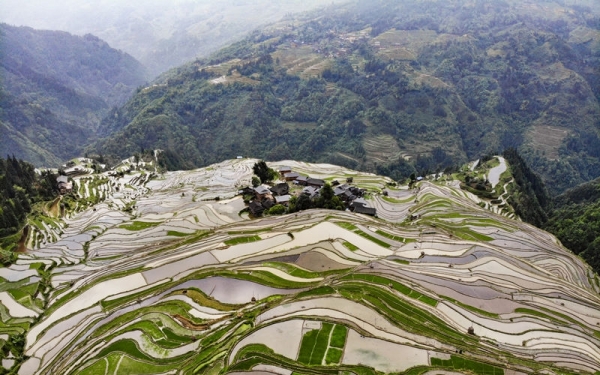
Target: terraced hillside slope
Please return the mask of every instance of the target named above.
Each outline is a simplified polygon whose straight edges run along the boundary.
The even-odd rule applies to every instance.
[[[381,1],[353,1],[290,20],[285,20],[250,34],[247,38],[206,58],[172,70],[137,93],[132,99],[105,119],[100,133],[107,138],[89,149],[126,157],[142,149],[170,149],[200,167],[240,155],[276,160],[293,159],[332,163],[391,176],[395,179],[407,177],[414,171],[437,171],[515,146],[555,193],[600,176],[600,72],[600,9],[597,1],[513,0],[503,1],[431,0]]]
[[[101,203],[79,207],[79,213],[63,218],[55,228],[43,225],[33,232],[44,235],[29,239],[29,249],[11,268],[0,268],[2,282],[0,339],[4,366],[23,374],[311,374],[431,374],[445,372],[482,374],[559,374],[596,373],[600,368],[600,303],[598,278],[585,263],[562,247],[553,236],[527,224],[482,208],[486,203],[462,189],[448,176],[420,183],[413,189],[389,186],[391,179],[332,166],[286,161],[269,165],[274,168],[289,166],[300,173],[331,180],[352,177],[354,184],[370,191],[366,201],[378,209],[378,218],[342,211],[308,210],[289,215],[249,219],[239,188],[250,183],[254,159],[233,159],[198,170],[160,174],[146,172],[78,178],[76,191],[81,197],[100,196]]]

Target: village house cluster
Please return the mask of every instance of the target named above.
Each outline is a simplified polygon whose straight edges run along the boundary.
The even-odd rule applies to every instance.
[[[290,167],[282,167],[278,170],[281,182],[277,183],[271,186],[261,185],[253,188],[249,187],[240,190],[240,193],[246,196],[250,195],[254,198],[248,202],[248,207],[250,211],[254,216],[258,216],[262,215],[264,211],[269,209],[277,204],[287,207],[293,195],[299,196],[305,195],[312,200],[319,197],[321,190],[326,183],[324,180],[305,176],[293,171]],[[337,180],[332,182],[334,194],[346,205],[347,209],[353,212],[372,216],[376,216],[376,209],[368,206],[368,204],[364,198],[365,190],[352,185],[353,180],[351,176],[344,184],[340,184]],[[292,193],[288,182],[303,188]]]

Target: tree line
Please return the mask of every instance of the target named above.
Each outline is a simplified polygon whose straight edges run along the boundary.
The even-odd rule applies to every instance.
[[[57,184],[55,175],[48,171],[43,171],[39,174],[37,174],[33,165],[18,159],[13,155],[6,158],[0,158],[0,238],[6,237],[17,233],[22,227],[26,219],[28,213],[32,212],[32,205],[37,202],[53,199],[58,193]]]

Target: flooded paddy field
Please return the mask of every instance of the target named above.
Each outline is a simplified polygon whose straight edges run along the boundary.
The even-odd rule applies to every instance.
[[[269,164],[276,169],[285,165],[300,173],[328,181],[352,179],[356,185],[369,191],[368,204],[377,208],[378,218],[343,211],[305,210],[293,214],[252,219],[239,213],[247,207],[237,190],[251,183],[253,159],[235,159],[197,170],[150,175],[134,172],[121,178],[110,176],[102,183],[81,179],[80,194],[102,194],[104,200],[61,218],[56,227],[44,227],[30,248],[12,267],[0,268],[0,312],[5,328],[0,327],[0,343],[19,335],[24,338],[24,356],[17,374],[104,374],[109,368],[124,373],[211,373],[319,374],[339,367],[350,373],[372,374],[415,370],[445,374],[483,369],[478,374],[517,374],[508,358],[519,357],[519,374],[572,372],[593,373],[600,367],[600,303],[598,282],[587,265],[567,251],[548,233],[478,206],[479,199],[446,183],[421,182],[416,189],[389,188],[390,179],[333,166],[287,161]]]

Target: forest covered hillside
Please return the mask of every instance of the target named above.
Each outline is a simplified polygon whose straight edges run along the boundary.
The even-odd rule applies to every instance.
[[[556,235],[563,245],[582,257],[598,272],[600,268],[600,178],[596,180],[583,184],[567,191],[556,198],[554,202],[554,209],[551,213],[544,229]]]
[[[145,68],[131,56],[110,47],[107,43],[92,35],[81,37],[58,31],[43,31],[0,24],[0,149],[4,153],[14,155],[38,165],[55,166],[80,153],[81,147],[91,141],[101,120],[108,112],[111,107],[123,104],[135,89],[146,82]]]
[[[544,1],[459,1],[443,2],[414,0],[401,2],[351,2],[300,18],[280,22],[262,30],[204,60],[200,60],[166,73],[154,83],[138,91],[129,102],[105,118],[99,133],[106,138],[90,148],[123,156],[155,147],[178,152],[185,161],[201,166],[239,155],[259,157],[271,160],[289,158],[334,163],[400,178],[415,172],[435,171],[514,146],[543,178],[554,194],[600,175],[600,72],[600,12],[595,2]]]

